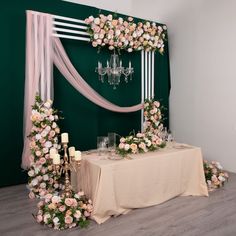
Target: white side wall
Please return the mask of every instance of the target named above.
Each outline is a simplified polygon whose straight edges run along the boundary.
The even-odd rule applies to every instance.
[[[236,1],[232,0],[223,1],[221,0],[150,0],[141,1],[137,0],[125,1],[85,1],[77,1],[84,4],[132,15],[143,18],[157,21],[162,23],[166,23],[168,27],[169,37],[171,76],[172,86],[170,100],[170,126],[176,140],[180,142],[184,142],[202,147],[204,158],[212,160],[217,160],[221,162],[225,169],[236,172],[236,23]]]

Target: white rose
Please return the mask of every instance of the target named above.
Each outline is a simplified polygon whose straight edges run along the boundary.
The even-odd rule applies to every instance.
[[[54,116],[52,115],[50,115],[49,118],[49,120],[53,121],[54,120]]]
[[[53,121],[52,127],[53,129],[57,127],[57,124],[54,122]]]
[[[100,19],[99,18],[95,18],[94,21],[95,24],[99,25],[100,23]]]
[[[47,100],[44,104],[44,105],[46,108],[50,108],[52,104],[52,100]]]
[[[94,38],[96,41],[99,37],[99,35],[98,34],[94,34]]]
[[[43,180],[46,181],[49,179],[48,175],[46,174],[44,175],[43,176]]]
[[[35,137],[36,140],[40,140],[41,139],[41,135],[40,134],[36,134]]]
[[[56,217],[52,219],[54,220],[53,221],[54,225],[57,225],[61,223],[59,223],[59,219],[60,218]]]
[[[40,184],[40,188],[46,188],[46,182],[45,184],[44,182]]]
[[[129,150],[130,146],[129,144],[125,144],[124,148],[127,152]]]
[[[223,176],[219,176],[218,179],[222,182],[224,182],[226,180]]]
[[[122,33],[121,32],[120,30],[116,30],[116,34],[115,32],[116,36],[118,36]]]
[[[32,186],[36,186],[38,184],[38,180],[36,178],[31,181]]]
[[[47,148],[50,148],[52,146],[52,142],[51,141],[47,141],[45,144],[46,149]]]
[[[113,17],[112,16],[110,13],[107,17],[108,20],[111,21]]]
[[[48,133],[48,132],[44,130],[45,131],[42,131],[41,135],[42,137],[46,137]]]
[[[216,163],[217,168],[221,170],[222,169],[224,168],[219,164],[221,163],[217,162]]]
[[[34,176],[34,170],[30,170],[28,173],[28,174],[30,177]]]

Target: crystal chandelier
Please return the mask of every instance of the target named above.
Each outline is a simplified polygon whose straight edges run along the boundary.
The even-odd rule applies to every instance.
[[[124,80],[127,84],[128,80],[128,78],[129,76],[131,81],[132,79],[132,74],[134,73],[134,69],[131,67],[131,63],[129,60],[129,67],[125,68],[122,65],[122,60],[119,60],[119,58],[117,54],[116,54],[114,49],[114,54],[111,55],[110,62],[107,61],[107,65],[106,67],[102,67],[102,64],[99,60],[98,63],[98,67],[96,67],[95,72],[97,72],[99,76],[99,80],[102,82],[104,82],[104,76],[107,75],[108,83],[111,85],[113,85],[113,89],[116,89],[116,86],[119,85],[121,75],[124,75]]]

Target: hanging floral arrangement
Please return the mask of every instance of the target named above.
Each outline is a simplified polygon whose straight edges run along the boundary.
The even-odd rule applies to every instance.
[[[157,23],[148,21],[135,23],[132,17],[129,17],[126,19],[119,17],[118,18],[110,14],[106,16],[102,14],[99,14],[98,17],[91,16],[85,19],[85,21],[88,25],[88,33],[90,34],[91,40],[93,47],[100,47],[108,46],[109,50],[117,49],[118,50],[123,49],[129,52],[142,50],[149,51],[157,51],[162,54],[164,53],[164,44],[167,39],[167,27],[164,25],[158,25]]]
[[[60,146],[58,143],[58,136],[60,132],[57,122],[59,118],[56,110],[52,109],[52,101],[50,100],[43,102],[40,97],[41,96],[36,95],[34,104],[32,107],[31,119],[32,123],[32,127],[30,135],[28,136],[30,140],[31,159],[31,163],[28,172],[29,179],[28,180],[28,187],[30,191],[29,196],[31,198],[39,197],[43,197],[47,194],[55,191],[60,188],[58,180],[59,178],[53,169],[52,163],[52,159],[50,157],[49,151],[52,147],[60,151]]]

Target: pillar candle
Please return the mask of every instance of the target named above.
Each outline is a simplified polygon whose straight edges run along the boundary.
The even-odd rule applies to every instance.
[[[55,148],[51,148],[49,154],[50,154],[50,158],[53,159],[54,154],[57,154],[57,149]]]
[[[131,69],[131,61],[129,61],[129,69]]]
[[[64,143],[68,143],[69,142],[68,133],[62,133],[61,136],[61,142]]]
[[[69,149],[69,156],[72,157],[73,156],[74,158],[75,154],[75,147],[71,146],[73,147],[69,147],[68,151]]]
[[[81,160],[81,152],[79,151],[75,151],[75,156],[74,157],[75,161],[77,161]]]
[[[60,164],[60,155],[58,154],[54,154],[53,157],[53,164],[58,165]]]

